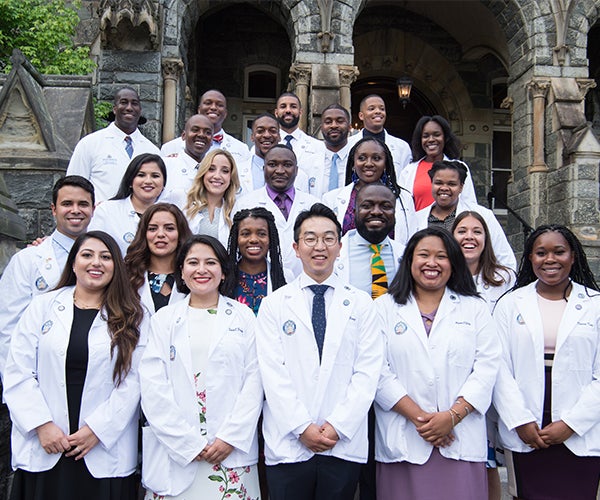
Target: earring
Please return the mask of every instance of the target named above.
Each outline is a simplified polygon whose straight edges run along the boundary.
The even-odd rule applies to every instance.
[[[359,178],[354,169],[353,168],[351,179],[354,184],[356,184],[359,180]]]

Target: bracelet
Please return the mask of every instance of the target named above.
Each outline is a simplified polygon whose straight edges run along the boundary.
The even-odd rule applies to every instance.
[[[468,406],[465,405],[464,410],[465,408],[465,417],[469,415],[470,414],[470,410],[469,410]]]
[[[454,412],[451,411],[453,410],[448,410],[451,416],[452,426],[453,429],[455,426],[455,417]]]
[[[455,410],[452,408],[449,409],[449,410],[453,415],[457,417],[459,422],[462,420],[462,416]]]

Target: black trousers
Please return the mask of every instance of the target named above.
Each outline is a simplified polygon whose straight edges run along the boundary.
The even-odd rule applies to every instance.
[[[340,459],[336,457],[319,455],[314,455],[310,460],[303,462],[267,466],[267,478],[270,500],[353,500],[359,477],[361,464]]]

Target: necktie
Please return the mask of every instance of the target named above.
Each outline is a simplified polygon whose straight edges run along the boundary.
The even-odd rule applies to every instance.
[[[309,288],[314,292],[312,310],[312,322],[315,338],[319,352],[319,358],[321,359],[323,349],[326,326],[325,303],[324,294],[329,287],[328,285],[310,285]]]
[[[339,177],[337,162],[340,158],[338,154],[334,152],[332,159],[329,177],[329,185],[328,187],[329,191],[338,188],[338,175]]]
[[[288,209],[286,203],[286,201],[288,197],[286,193],[281,193],[275,196],[275,202],[277,206],[280,210],[286,220],[288,219],[289,214]]]
[[[222,132],[220,133],[214,134],[212,140],[216,143],[221,144],[223,140],[224,136]]]
[[[130,159],[132,157],[133,153],[133,147],[132,140],[130,136],[126,136],[124,140],[125,140],[126,144],[125,149]]]
[[[286,142],[287,147],[289,147],[293,152],[293,148],[291,142],[293,138],[293,136],[291,135],[286,135],[284,139]]]
[[[372,298],[374,299],[386,293],[388,289],[387,276],[384,262],[381,256],[381,244],[372,244],[368,246],[373,253],[371,260],[372,284]]]

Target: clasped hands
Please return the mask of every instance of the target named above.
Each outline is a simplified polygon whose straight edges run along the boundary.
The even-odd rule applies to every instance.
[[[422,413],[415,418],[411,420],[415,426],[420,436],[425,440],[434,446],[443,448],[448,446],[454,441],[455,437],[452,432],[453,426],[452,417],[448,410],[444,412]]]
[[[89,426],[85,425],[71,435],[67,435],[53,422],[48,422],[36,428],[38,438],[43,449],[49,454],[64,453],[68,457],[74,457],[76,461],[81,459],[100,441]]]
[[[339,439],[339,436],[332,425],[326,422],[323,425],[319,426],[317,424],[311,423],[304,431],[299,438],[303,445],[315,453],[323,452],[333,448]]]
[[[559,420],[549,424],[540,430],[536,422],[530,422],[517,427],[516,430],[521,440],[532,449],[540,449],[547,448],[552,445],[561,444],[575,432],[563,421]]]

